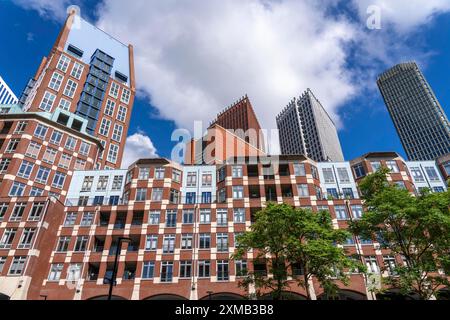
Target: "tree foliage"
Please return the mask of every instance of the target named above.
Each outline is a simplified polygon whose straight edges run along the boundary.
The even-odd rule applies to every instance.
[[[415,196],[406,190],[389,184],[386,177],[389,172],[388,168],[381,168],[379,171],[366,177],[360,185],[361,194],[365,203],[366,212],[361,219],[351,223],[351,230],[362,237],[367,238],[376,237],[382,248],[391,250],[393,254],[397,254],[403,257],[405,265],[398,265],[394,271],[396,275],[388,278],[386,283],[400,290],[402,294],[416,293],[423,299],[430,299],[444,286],[450,285],[447,276],[438,271],[450,271],[450,192],[438,193],[423,192],[419,195]]]
[[[255,286],[257,296],[261,296],[263,291],[269,291],[275,300],[283,299],[283,293],[289,286],[288,277],[292,277],[307,293],[307,298],[311,300],[310,291],[310,281],[313,276],[317,279],[328,295],[335,295],[337,291],[336,279],[348,284],[346,269],[361,267],[352,259],[346,256],[344,249],[335,245],[339,243],[343,243],[350,235],[347,231],[334,229],[329,212],[323,211],[316,213],[306,209],[296,209],[286,204],[279,204],[269,203],[267,207],[256,214],[256,222],[251,226],[251,230],[238,237],[238,247],[233,259],[242,259],[249,251],[254,253],[253,259],[256,260],[269,258],[269,273],[274,277],[268,277],[257,272],[250,272],[239,284],[248,290],[250,284]],[[295,270],[303,270],[296,274]]]

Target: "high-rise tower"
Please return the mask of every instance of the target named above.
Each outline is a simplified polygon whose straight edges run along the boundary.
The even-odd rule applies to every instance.
[[[281,154],[286,155],[304,155],[316,161],[332,161],[336,162],[345,160],[344,159],[335,124],[321,104],[319,100],[315,97],[311,90],[307,89],[300,98],[292,100],[289,104],[277,117],[277,124],[279,131]]]
[[[399,64],[386,71],[378,77],[377,83],[398,133],[408,158],[412,161],[427,160],[433,160],[450,152],[450,126],[447,118],[433,91],[415,62],[408,62]]]
[[[18,100],[14,93],[13,92],[2,78],[0,75],[0,104],[12,104],[17,102]]]

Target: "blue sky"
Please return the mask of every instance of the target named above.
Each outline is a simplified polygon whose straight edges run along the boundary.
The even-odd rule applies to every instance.
[[[273,128],[275,116],[292,98],[310,87],[339,125],[339,135],[346,160],[352,159],[370,151],[392,150],[404,155],[402,147],[376,86],[376,75],[395,63],[413,59],[418,62],[446,112],[450,109],[450,1],[431,0],[423,7],[412,1],[399,0],[394,6],[383,0],[368,1],[380,5],[382,26],[381,30],[368,30],[365,25],[365,8],[361,0],[358,5],[340,1],[318,1],[327,4],[323,13],[309,1],[265,1],[262,7],[257,0],[249,0],[250,5],[243,7],[239,1],[224,8],[222,3],[212,1],[198,10],[199,1],[193,0],[191,6],[175,4],[169,0],[163,5],[157,2],[136,0],[123,7],[123,1],[107,0],[102,3],[75,1],[81,8],[82,16],[126,43],[132,42],[135,47],[139,94],[134,106],[129,135],[136,138],[129,143],[135,148],[142,145],[145,151],[132,153],[133,157],[148,156],[156,153],[168,158],[175,143],[170,141],[173,130],[178,127],[191,128],[193,120],[211,120],[217,112],[247,93],[259,118],[266,128]],[[65,7],[71,2],[42,0],[14,1],[0,0],[0,27],[1,33],[0,74],[18,95],[52,46],[61,26]],[[292,11],[305,13],[305,22],[285,23]],[[251,18],[241,27],[239,14],[234,12],[242,12]],[[216,12],[220,13],[224,23],[217,23],[217,17],[208,18]]]

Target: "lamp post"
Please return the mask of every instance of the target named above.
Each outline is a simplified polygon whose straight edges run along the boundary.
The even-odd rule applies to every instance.
[[[115,283],[116,279],[118,264],[118,258],[121,248],[122,242],[130,242],[133,240],[132,239],[124,237],[119,237],[116,249],[115,258],[112,276],[111,275],[110,284],[108,298],[108,300],[112,300],[112,295],[113,287]]]

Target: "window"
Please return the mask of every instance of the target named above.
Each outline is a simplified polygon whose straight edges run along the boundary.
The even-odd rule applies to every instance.
[[[198,261],[198,277],[201,278],[205,278],[210,277],[210,261],[208,260],[202,260]]]
[[[57,150],[48,147],[45,151],[44,155],[43,156],[43,161],[49,164],[53,164],[54,163],[57,152]]]
[[[192,224],[194,221],[194,210],[183,210],[183,215],[182,219],[183,224]]]
[[[361,218],[363,213],[363,209],[361,205],[353,205],[351,206],[352,214],[354,219],[359,219]]]
[[[376,257],[374,256],[365,256],[364,259],[367,269],[368,272],[371,273],[379,273],[379,269]]]
[[[234,208],[233,211],[234,219],[234,223],[245,223],[245,209],[243,208]]]
[[[360,178],[366,175],[366,173],[363,165],[362,164],[361,162],[360,164],[358,164],[354,166],[353,165],[353,169],[355,173],[356,178]]]
[[[163,282],[172,282],[173,276],[173,262],[163,261],[161,264],[161,270],[160,274],[161,278],[160,281]]]
[[[345,206],[335,206],[335,210],[336,218],[339,220],[347,220],[348,218],[347,212]]]
[[[65,174],[60,172],[56,172],[53,181],[52,186],[56,188],[62,189],[63,188],[66,176]]]
[[[154,179],[161,180],[163,180],[165,175],[165,169],[161,167],[157,167],[159,168],[155,168],[155,174]]]
[[[87,156],[88,156],[90,148],[90,144],[83,141],[82,141],[80,145],[79,153],[82,155]]]
[[[184,250],[188,249],[192,249],[193,239],[193,235],[191,234],[182,234],[181,243],[181,249],[185,249]]]
[[[54,72],[51,79],[49,83],[49,88],[50,88],[56,91],[59,91],[60,88],[62,83],[63,77],[64,76],[58,73],[59,72]]]
[[[112,97],[117,99],[118,98],[118,94],[120,86],[117,83],[113,82],[112,83],[110,89],[109,95]]]
[[[294,166],[294,175],[297,176],[306,176],[305,165],[301,163],[296,163],[292,166]]]
[[[173,210],[167,210],[166,215],[166,227],[176,227],[177,217],[177,211]]]
[[[145,246],[145,250],[150,251],[156,251],[157,249],[158,240],[158,236],[156,235],[147,235],[146,240]]]
[[[235,178],[242,178],[243,176],[243,170],[242,166],[233,166],[232,169],[232,177]]]
[[[440,181],[440,180],[439,176],[434,167],[425,167],[425,170],[431,182],[432,181]]]
[[[372,161],[371,164],[372,169],[374,172],[378,171],[381,167],[381,162],[379,161]]]
[[[153,188],[152,193],[152,195],[151,200],[154,201],[162,201],[163,189],[161,188]]]
[[[113,132],[112,139],[113,140],[117,142],[120,142],[122,139],[123,130],[123,126],[118,124],[115,124]]]
[[[126,103],[124,104],[129,104],[131,92],[128,89],[124,88],[122,92],[121,98],[121,102]]]
[[[7,153],[14,153],[16,150],[20,141],[20,139],[11,139],[5,151]],[[32,144],[38,144],[34,142],[30,142],[30,146]],[[27,152],[28,154],[28,149]],[[26,155],[28,155],[27,153]],[[40,149],[40,146],[39,147]]]
[[[200,233],[199,236],[199,249],[210,249],[211,243],[211,237],[209,233]]]
[[[328,196],[332,198],[333,199],[339,199],[339,195],[336,188],[327,188],[327,192]]]
[[[227,260],[218,260],[217,263],[217,280],[220,281],[225,281],[229,280],[229,264]]]
[[[349,199],[354,199],[354,194],[352,188],[344,188],[342,189],[344,198]]]
[[[202,186],[204,187],[213,185],[212,184],[212,174],[210,173],[203,173],[202,176]]]
[[[170,203],[177,204],[179,203],[179,193],[180,193],[179,191],[175,189],[171,189],[170,192],[170,197],[169,199]]]
[[[104,201],[104,196],[95,196],[92,204],[93,206],[102,205],[103,205]]]
[[[123,176],[114,176],[113,181],[112,187],[112,191],[117,191],[121,190],[123,181]]]
[[[323,168],[322,170],[324,178],[325,183],[335,183],[334,175],[333,172],[332,168]]]
[[[180,270],[179,277],[182,278],[189,278],[191,277],[192,267],[192,262],[190,261],[180,261]]]
[[[145,279],[153,279],[154,275],[155,263],[152,261],[145,261],[143,264],[143,269],[142,278]]]
[[[109,179],[109,176],[100,176],[98,180],[97,187],[97,191],[106,191]]]
[[[122,122],[124,122],[126,118],[127,110],[127,108],[123,106],[119,106],[117,117],[117,121],[118,120]]]
[[[202,192],[202,194],[201,203],[205,204],[207,203],[211,203],[212,201],[212,193],[210,192]]]
[[[227,219],[228,210],[226,209],[217,209],[216,215],[217,225],[220,226],[227,226],[228,224],[228,217]]]
[[[45,167],[41,167],[43,166],[39,167],[35,180],[37,182],[43,184],[47,184],[48,178],[50,173],[50,169]]]
[[[150,211],[149,214],[149,219],[148,223],[151,225],[158,225],[160,222],[160,212],[158,211]]]
[[[425,182],[425,179],[423,174],[420,168],[418,167],[412,167],[411,169],[410,167],[410,172],[415,182]]]
[[[88,236],[78,236],[76,241],[74,251],[77,252],[82,252],[86,251],[88,239]]]
[[[45,207],[45,203],[44,202],[41,202],[37,203],[33,203],[31,210],[28,217],[28,221],[40,221],[42,215]]]
[[[247,265],[247,261],[245,260],[236,260],[235,262],[235,266],[236,276],[238,277],[247,275],[247,269],[248,271]]]
[[[175,247],[175,235],[171,234],[172,235],[164,235],[163,244],[163,253],[174,253]]]
[[[223,203],[226,202],[226,190],[227,189],[223,188],[218,191],[218,201],[219,203]]]
[[[395,185],[399,188],[402,189],[406,189],[406,186],[404,181],[395,181]]]
[[[47,91],[46,91],[44,95],[40,105],[39,108],[40,109],[47,112],[50,111],[54,103],[56,97],[57,96],[53,94]]]
[[[14,133],[19,134],[24,132],[27,125],[27,122],[25,121],[19,121],[17,125]]]
[[[107,115],[112,117],[114,113],[115,107],[115,102],[112,101],[108,99],[106,104],[104,113]]]
[[[91,190],[93,183],[94,177],[92,176],[86,176],[83,181],[83,182],[81,190],[83,192],[87,192],[91,191]]]
[[[298,187],[297,188],[299,197],[309,197],[309,192],[308,185],[306,184],[300,184],[296,186]]]
[[[57,65],[57,69],[58,69],[64,72],[64,73],[66,72],[70,62],[71,62],[70,58],[62,54]]]
[[[210,223],[211,221],[211,213],[210,209],[200,209],[200,223],[203,224]]]
[[[67,100],[63,98],[61,98],[59,104],[58,108],[68,111],[70,111],[71,102],[70,102]]]
[[[172,180],[175,182],[180,182],[181,180],[181,172],[179,170],[173,169],[172,172]]]
[[[219,169],[218,172],[218,181],[223,181],[225,179],[226,175],[226,167],[223,167]]]
[[[60,144],[62,139],[63,133],[58,131],[54,130],[52,134],[50,139],[50,143],[58,145]]]
[[[111,121],[105,118],[103,118],[100,126],[99,133],[100,134],[106,136],[108,136],[110,127],[111,125]]]
[[[25,264],[27,257],[25,256],[22,256],[18,257],[14,257],[8,274],[11,275],[21,275],[23,272],[25,265]]]
[[[18,197],[23,196],[26,185],[22,183],[15,181],[14,181],[9,193],[9,196],[14,197]]]
[[[109,205],[112,206],[117,206],[119,204],[120,200],[120,196],[110,196],[109,199]]]
[[[392,160],[390,161],[386,161],[386,166],[387,166],[389,170],[390,168],[391,173],[398,173],[399,171],[399,169],[396,161]]]
[[[146,188],[138,188],[136,191],[136,199],[134,200],[139,201],[144,201],[146,200],[146,196],[147,190]]]
[[[148,180],[149,178],[149,172],[150,168],[146,167],[140,167],[139,170],[138,179],[141,180]]]
[[[82,264],[77,263],[77,264],[70,264],[67,273],[67,281],[77,281],[79,280],[81,276],[81,272]]]
[[[61,273],[63,269],[63,264],[61,263],[57,264],[52,264],[51,266],[49,275],[48,280],[51,281],[59,281],[61,276]]]
[[[389,275],[395,275],[396,273],[395,269],[397,267],[395,258],[392,256],[383,256],[383,258],[384,266]]]
[[[32,187],[30,191],[30,197],[39,197],[43,195],[44,191],[45,190],[36,187]]]
[[[74,167],[74,170],[84,170],[86,165],[86,161],[85,161],[81,159],[76,159]]]
[[[436,187],[433,187],[433,191],[437,193],[441,193],[445,192],[445,191],[444,187],[440,186]]]
[[[0,221],[3,220],[4,217],[6,213],[8,208],[8,204],[6,203],[0,203]]]
[[[25,160],[23,160],[18,172],[17,175],[18,176],[25,179],[29,179],[30,176],[34,166],[34,164],[29,162]]]
[[[76,146],[77,141],[78,140],[73,137],[69,136],[68,136],[66,141],[65,148],[67,148],[69,150],[74,150]]]
[[[187,182],[186,180],[187,187],[195,187],[197,182],[197,176],[196,172],[188,172],[187,175]]]
[[[58,165],[60,168],[67,169],[69,168],[71,163],[72,157],[70,155],[66,154],[62,154]]]
[[[26,203],[16,203],[13,209],[10,219],[10,221],[17,222],[21,221],[26,207]]]
[[[244,197],[243,190],[243,186],[233,186],[232,188],[233,194],[233,198],[236,199],[243,199]]]
[[[71,72],[71,76],[79,80],[80,79],[84,69],[84,66],[81,64],[77,62],[75,62]]]
[[[71,238],[72,237],[66,236],[64,237],[60,237],[58,241],[56,251],[59,252],[67,252],[68,250],[69,245]]]
[[[115,145],[111,144],[110,147],[108,155],[107,160],[108,161],[112,163],[116,163],[118,155],[119,147]]]
[[[0,256],[0,274],[2,273],[4,266],[6,262],[6,257]]]
[[[9,166],[11,162],[11,159],[1,159],[0,162],[0,173],[3,173],[7,171]]]
[[[350,181],[349,175],[347,169],[345,168],[337,168],[337,169],[339,180],[342,183],[349,183]]]
[[[227,252],[228,250],[228,234],[226,233],[217,233],[216,235],[216,239],[217,251],[220,252]]]
[[[32,245],[32,243],[36,230],[33,228],[25,228],[22,234],[18,247],[18,249],[30,249]]]
[[[17,231],[17,229],[12,228],[8,228],[7,230],[6,228],[0,240],[0,249],[10,249],[12,245],[13,241]]]
[[[315,166],[311,165],[311,169],[313,178],[317,180],[319,179],[319,176],[317,168]]]
[[[77,213],[75,212],[69,212],[68,214],[67,212],[66,218],[64,224],[65,228],[66,227],[74,226],[77,217]]]
[[[94,220],[94,213],[90,212],[85,212],[82,217],[81,224],[79,225],[84,226],[91,226],[93,224]]]
[[[36,137],[41,139],[45,139],[46,133],[47,135],[48,127],[40,124],[38,124],[35,130],[34,135]]]
[[[196,202],[196,193],[194,192],[187,192],[186,195],[186,204],[195,204]]]

